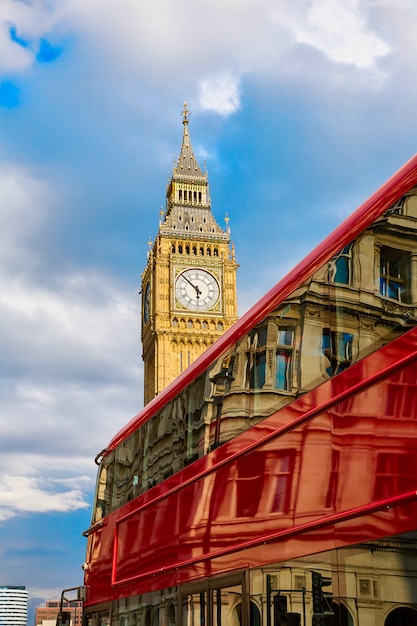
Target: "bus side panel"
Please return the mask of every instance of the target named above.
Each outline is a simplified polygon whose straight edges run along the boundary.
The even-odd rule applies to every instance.
[[[95,590],[101,591],[91,602],[145,591],[249,566],[257,566],[414,529],[417,510],[414,501],[417,482],[416,392],[415,367],[417,330],[414,330],[364,360],[217,450],[213,458],[219,462],[217,469],[204,472],[180,488],[175,488],[180,478],[170,479],[107,518],[105,526],[100,530],[102,545],[92,561],[90,576]],[[396,365],[403,356],[408,361],[379,380],[376,376],[370,387],[354,388],[380,371]],[[113,572],[108,561],[99,557],[107,553],[115,535]],[[183,479],[198,471],[198,461],[181,473]],[[164,498],[163,489],[172,489]]]

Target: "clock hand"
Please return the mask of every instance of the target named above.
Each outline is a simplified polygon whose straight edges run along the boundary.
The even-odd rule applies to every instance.
[[[184,274],[183,276],[186,281],[195,289],[197,298],[199,298],[199,297],[201,294],[202,293],[198,286],[194,285]]]

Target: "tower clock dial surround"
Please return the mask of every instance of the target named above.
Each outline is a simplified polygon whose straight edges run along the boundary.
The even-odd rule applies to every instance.
[[[175,295],[177,302],[188,310],[197,311],[206,311],[211,309],[217,304],[220,294],[220,289],[219,284],[214,275],[205,269],[199,268],[190,268],[181,272],[176,279],[175,284]]]

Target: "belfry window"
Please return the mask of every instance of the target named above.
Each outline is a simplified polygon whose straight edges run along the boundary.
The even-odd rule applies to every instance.
[[[179,191],[179,201],[182,201],[183,193],[181,188]]]

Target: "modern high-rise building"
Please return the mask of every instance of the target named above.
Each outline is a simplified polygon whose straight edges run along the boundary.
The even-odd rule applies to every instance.
[[[146,404],[161,391],[198,357],[237,320],[236,271],[238,267],[230,239],[229,218],[225,216],[225,228],[221,228],[212,214],[207,172],[201,169],[194,154],[188,130],[189,112],[185,103],[183,114],[183,139],[179,157],[174,167],[166,192],[166,208],[161,214],[159,229],[155,241],[150,243],[147,265],[142,276],[142,336],[144,367],[144,399]]]
[[[0,626],[27,626],[27,621],[28,593],[24,586],[0,586]]]

